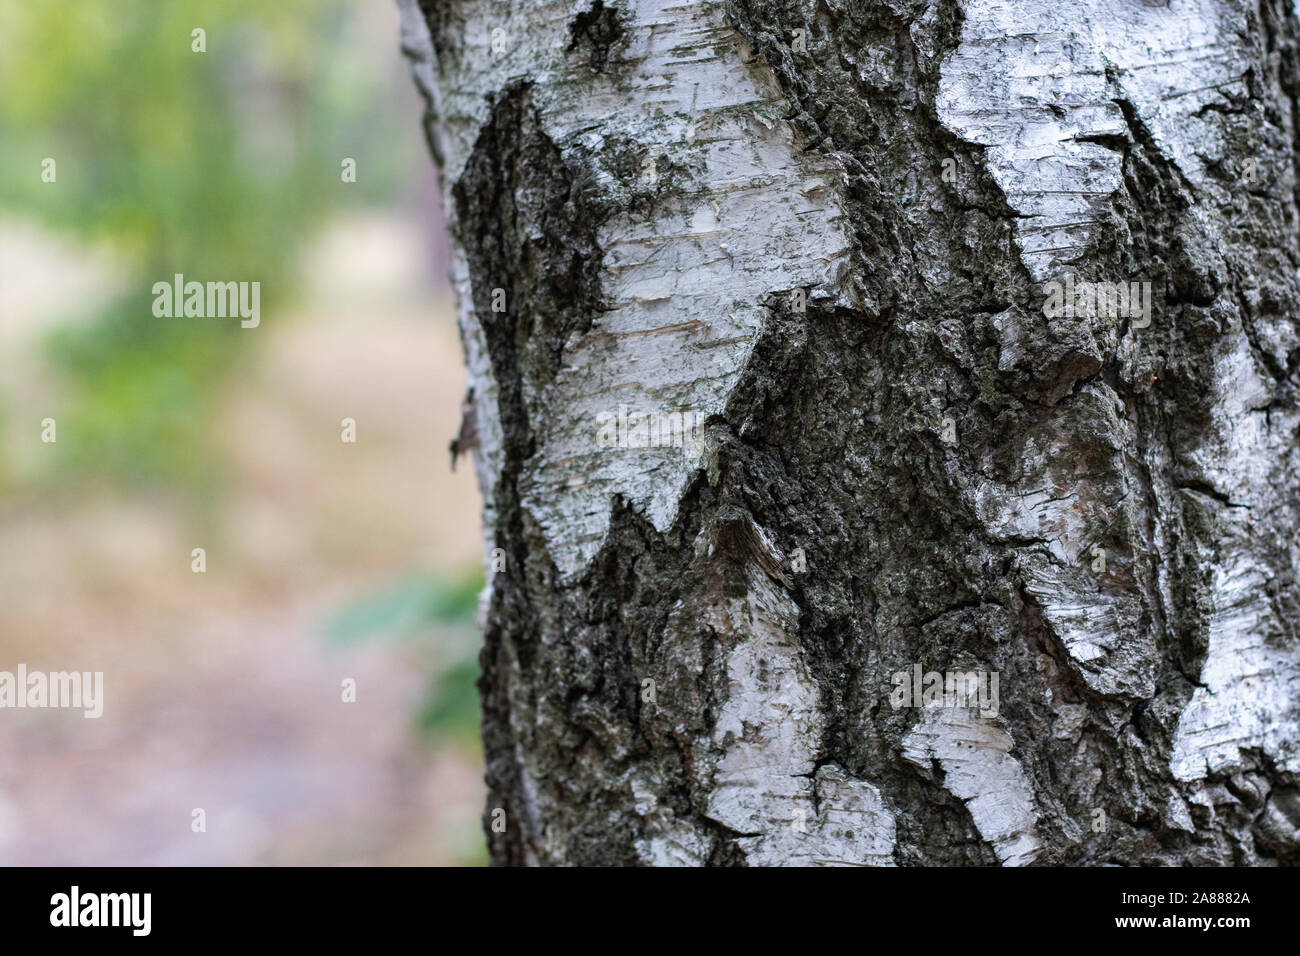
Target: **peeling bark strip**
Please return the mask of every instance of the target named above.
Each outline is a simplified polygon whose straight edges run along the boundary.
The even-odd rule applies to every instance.
[[[457,251],[453,271],[472,392],[474,455],[487,508],[483,729],[490,795],[484,818],[494,862],[505,864],[1272,864],[1300,859],[1300,416],[1298,372],[1300,28],[1284,0],[1020,0],[538,0],[403,0],[403,45],[428,104],[426,128],[441,169]],[[996,675],[998,707],[891,705],[892,676],[916,670]],[[625,408],[656,416],[689,410],[704,427],[694,454],[671,442],[598,442],[596,424]],[[1064,288],[1089,294],[1061,308]]]

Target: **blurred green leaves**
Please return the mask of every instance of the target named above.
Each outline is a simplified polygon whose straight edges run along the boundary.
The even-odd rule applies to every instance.
[[[336,616],[327,627],[327,636],[334,641],[347,642],[375,636],[384,636],[402,639],[417,636],[431,626],[472,622],[484,581],[482,570],[474,568],[458,576],[445,578],[423,573],[412,574],[352,604]]]
[[[111,476],[136,488],[152,484],[176,485],[197,491],[207,487],[218,466],[205,430],[195,426],[208,418],[215,384],[222,379],[235,353],[231,347],[220,347],[177,322],[145,322],[129,306],[135,296],[114,304],[95,323],[60,329],[47,340],[47,351],[54,365],[64,374],[74,402],[73,414],[60,416],[64,437],[61,464],[73,475],[98,474]],[[239,330],[237,325],[230,325],[228,335]]]
[[[349,642],[378,637],[426,642],[436,634],[436,664],[432,669],[434,677],[416,721],[420,729],[434,739],[450,739],[465,743],[476,741],[479,727],[479,702],[475,684],[479,673],[477,633],[473,623],[479,595],[484,585],[482,570],[476,568],[457,576],[441,577],[429,574],[412,574],[344,608],[327,624],[326,635],[335,642]]]
[[[67,391],[69,406],[60,410],[59,427],[79,437],[76,454],[59,445],[56,461],[70,478],[89,473],[134,485],[143,478],[184,489],[213,469],[203,446],[210,441],[210,396],[236,370],[253,359],[262,332],[219,321],[155,318],[151,311],[150,285],[180,272],[195,280],[261,281],[264,325],[273,325],[293,295],[293,267],[299,250],[323,219],[343,206],[390,196],[408,174],[409,151],[384,149],[411,121],[374,106],[385,97],[388,78],[357,52],[355,9],[345,0],[227,0],[219,5],[189,0],[51,0],[0,0],[0,211],[90,239],[108,242],[129,271],[122,299],[105,299],[91,323],[80,322],[52,338],[48,354]],[[342,158],[355,158],[362,173],[356,185],[339,182]],[[57,182],[41,182],[42,160],[48,156],[57,162]],[[193,29],[206,30],[206,53],[192,52]]]

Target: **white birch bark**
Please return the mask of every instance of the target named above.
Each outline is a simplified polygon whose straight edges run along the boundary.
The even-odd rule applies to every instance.
[[[1297,127],[1300,69],[1295,12],[1281,0],[728,0],[402,0],[404,48],[429,105],[425,120],[444,186],[471,394],[460,450],[472,446],[485,503],[484,738],[490,792],[485,822],[494,862],[506,864],[1279,864],[1300,853],[1300,553]],[[963,671],[998,676],[995,708],[896,700],[895,674]],[[1051,309],[1053,282],[1151,289],[1149,307]],[[672,440],[664,448],[643,430],[650,412]]]

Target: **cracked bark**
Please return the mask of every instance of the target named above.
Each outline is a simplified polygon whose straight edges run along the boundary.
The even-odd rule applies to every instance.
[[[1297,100],[1300,78],[1295,11],[1283,2],[1101,0],[730,0],[726,2],[403,0],[403,44],[429,108],[424,119],[447,198],[489,568],[481,686],[489,798],[483,820],[496,864],[1287,864],[1300,854],[1300,564]],[[997,673],[999,713],[891,704],[892,675],[912,669]],[[596,417],[693,410],[706,422],[702,447],[602,447]],[[1095,310],[1049,316],[1048,282],[1150,282],[1152,320]]]

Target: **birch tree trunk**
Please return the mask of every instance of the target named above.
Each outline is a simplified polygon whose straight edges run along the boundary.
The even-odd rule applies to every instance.
[[[429,107],[425,126],[443,178],[470,391],[457,451],[472,449],[486,505],[483,732],[490,795],[483,820],[496,864],[1277,864],[1300,855],[1300,520],[1298,371],[1300,30],[1287,0],[403,0],[403,43]]]

